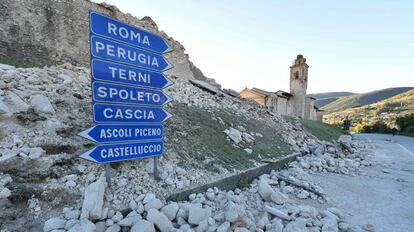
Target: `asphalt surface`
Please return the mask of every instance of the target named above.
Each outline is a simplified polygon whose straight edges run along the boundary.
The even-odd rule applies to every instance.
[[[414,138],[407,137],[376,134],[356,134],[353,138],[363,140],[370,140],[374,141],[374,154],[373,158],[376,164],[370,167],[365,168],[361,174],[354,176],[348,176],[333,174],[321,174],[313,175],[314,181],[325,190],[330,201],[326,204],[320,205],[319,208],[328,207],[336,207],[343,211],[347,216],[348,221],[354,224],[362,226],[367,225],[373,225],[374,231],[395,232],[414,232]]]

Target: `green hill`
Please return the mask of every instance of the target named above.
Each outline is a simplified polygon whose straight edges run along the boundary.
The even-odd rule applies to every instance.
[[[388,125],[394,125],[395,119],[399,116],[401,116],[414,113],[414,89],[410,90],[402,93],[376,103],[354,108],[349,108],[344,110],[331,113],[324,116],[325,121],[331,124],[338,124],[342,123],[343,119],[347,118],[351,119],[353,126],[360,124],[371,124],[375,122],[379,121],[383,122]]]
[[[349,96],[340,97],[340,98],[322,107],[323,110],[331,112],[339,111],[344,110],[349,108],[360,107],[366,105],[372,104],[386,99],[405,92],[413,88],[411,87],[399,87],[395,88],[389,88],[370,92],[366,93]]]
[[[317,99],[315,101],[315,106],[319,108],[323,108],[322,107],[331,103],[337,100],[338,99],[340,98],[338,97],[327,97],[329,98],[325,98]]]
[[[334,98],[338,98],[340,97],[354,95],[354,93],[350,92],[326,92],[322,93],[319,93],[307,94],[308,97],[312,97],[316,99]]]
[[[307,94],[308,97],[312,97],[316,99],[315,102],[315,106],[319,108],[320,108],[330,103],[335,101],[341,97],[354,95],[354,93],[348,92],[327,92],[323,93],[319,93]]]

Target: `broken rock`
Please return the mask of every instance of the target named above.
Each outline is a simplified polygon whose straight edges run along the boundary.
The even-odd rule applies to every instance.
[[[105,182],[101,179],[99,179],[99,180],[93,183],[86,187],[85,192],[82,208],[81,218],[99,219],[101,217],[103,205],[103,201],[105,189]]]
[[[43,95],[39,94],[37,95],[33,95],[31,98],[31,105],[34,109],[35,112],[39,114],[45,113],[46,114],[54,114],[55,112],[55,111],[52,105],[47,97]]]
[[[172,223],[171,222],[164,214],[155,209],[150,209],[148,212],[147,216],[147,220],[150,222],[154,223],[158,229],[162,232],[169,232],[173,227]]]
[[[197,225],[202,221],[206,219],[211,216],[211,209],[206,208],[202,208],[198,206],[194,205],[191,205],[189,209],[188,221],[190,224]]]
[[[59,218],[55,217],[50,219],[45,222],[43,229],[44,232],[48,232],[57,229],[62,229],[64,228],[66,224],[66,220]]]
[[[291,218],[285,213],[275,208],[269,206],[265,206],[265,211],[273,215],[285,220],[291,220]]]
[[[228,131],[228,136],[233,142],[237,144],[241,142],[242,140],[242,132],[241,132],[238,130],[231,127],[230,127]]]
[[[90,221],[86,219],[82,219],[79,221],[73,226],[67,231],[69,232],[95,232],[96,228],[96,226]]]
[[[132,232],[155,232],[154,224],[146,220],[140,220],[132,226],[131,231]]]

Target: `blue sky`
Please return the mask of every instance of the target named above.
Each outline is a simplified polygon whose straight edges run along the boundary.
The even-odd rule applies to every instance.
[[[115,5],[124,12],[128,12],[137,17],[150,16],[162,30],[183,44],[192,61],[201,69],[206,76],[213,78],[224,87],[239,91],[245,87],[257,87],[270,91],[289,90],[289,66],[298,53],[303,54],[310,66],[309,73],[308,93],[338,91],[364,92],[389,87],[414,86],[414,1],[357,0],[339,1],[320,0],[308,1],[274,1],[268,0],[256,1],[238,0],[214,1],[176,0],[172,1],[150,0],[146,1],[118,0],[106,0],[105,2]]]

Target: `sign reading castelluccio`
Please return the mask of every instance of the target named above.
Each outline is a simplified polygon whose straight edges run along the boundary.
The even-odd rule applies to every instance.
[[[173,67],[162,55],[173,50],[162,37],[133,26],[126,24],[96,12],[91,11],[89,16],[90,20],[90,38],[93,114],[94,126],[80,133],[79,136],[100,144],[79,157],[93,162],[105,164],[115,162],[140,158],[162,156],[164,149],[163,141],[164,131],[162,123],[172,116],[161,107],[171,100],[162,90],[173,83],[161,72]]]
[[[105,163],[121,161],[134,159],[141,158],[157,156],[162,155],[163,151],[163,141],[149,141],[147,142],[140,142],[124,144],[103,144],[96,147],[81,155],[80,157],[94,162],[101,163]]]

